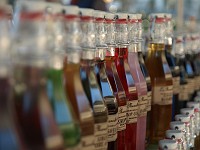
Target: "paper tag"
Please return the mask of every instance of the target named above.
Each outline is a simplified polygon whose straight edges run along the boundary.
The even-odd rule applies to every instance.
[[[200,89],[200,76],[198,76],[198,82],[197,80],[199,87],[199,91]]]
[[[136,123],[137,122],[138,112],[138,100],[134,100],[132,101],[128,101],[127,104],[127,123],[126,121],[127,124]]]
[[[123,106],[120,106],[118,109],[118,131],[121,131],[126,129],[126,117],[127,109],[127,105]]]
[[[180,77],[173,77],[173,92],[174,94],[178,94],[179,93],[180,83]]]
[[[188,88],[188,84],[183,84],[185,85],[180,85],[180,90],[179,97],[179,101],[187,101],[189,98]]]
[[[188,93],[191,94],[193,93],[195,88],[194,89],[195,85],[194,79],[190,79],[190,78],[187,80],[188,84]]]
[[[81,139],[82,146],[82,150],[87,150],[92,149],[90,150],[94,149],[94,135],[90,135],[92,136],[83,136]]]
[[[153,88],[153,104],[163,105],[167,105],[172,104],[173,87],[174,86],[156,86],[154,87]]]
[[[96,123],[94,126],[94,130],[95,138],[94,145],[96,150],[105,149],[107,149],[107,144],[108,144],[107,140],[108,126],[107,122],[105,123]]]
[[[152,92],[150,90],[147,94],[148,101],[147,104],[147,111],[151,111],[151,106]]]
[[[114,115],[109,115],[108,118],[108,142],[115,141],[116,141],[117,137],[117,129],[118,117],[118,113]]]
[[[147,112],[147,108],[148,98],[146,94],[145,96],[141,96],[139,97],[138,106],[138,116],[145,116]]]
[[[195,90],[199,90],[199,81],[198,83],[199,76],[198,76],[196,77],[195,78]]]

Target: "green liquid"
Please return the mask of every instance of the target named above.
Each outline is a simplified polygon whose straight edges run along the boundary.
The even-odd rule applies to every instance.
[[[54,114],[55,119],[62,135],[64,140],[64,146],[68,148],[71,147],[73,147],[79,144],[81,136],[81,134],[79,124],[72,110],[71,105],[69,101],[68,97],[65,93],[63,83],[63,72],[60,68],[60,70],[53,69],[49,69],[47,73],[48,81],[47,88],[48,94]]]

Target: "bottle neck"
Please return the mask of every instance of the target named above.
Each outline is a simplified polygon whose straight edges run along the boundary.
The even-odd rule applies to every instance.
[[[96,43],[96,47],[106,47],[106,31],[105,20],[102,18],[97,18],[96,17],[95,22],[96,31],[95,29],[96,33],[95,31]]]
[[[129,31],[128,28],[128,21],[125,19],[120,19],[116,20],[116,43],[119,45],[129,45],[128,38]]]
[[[113,20],[107,19],[106,22],[106,27],[107,31],[105,32],[107,32],[106,37],[106,44],[111,45],[115,45],[116,41],[115,37],[116,39],[116,32],[115,21]]]

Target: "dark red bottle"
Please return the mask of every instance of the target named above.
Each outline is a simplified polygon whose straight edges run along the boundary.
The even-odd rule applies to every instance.
[[[126,94],[127,100],[127,117],[125,135],[125,141],[126,149],[131,150],[132,150],[136,149],[137,141],[137,121],[138,113],[137,115],[138,109],[138,95],[135,84],[135,80],[133,78],[130,67],[128,63],[128,45],[129,47],[128,40],[128,22],[127,18],[128,16],[129,15],[120,13],[118,14],[118,18],[116,21],[116,42],[117,46],[115,49],[115,63],[119,77],[121,81]]]

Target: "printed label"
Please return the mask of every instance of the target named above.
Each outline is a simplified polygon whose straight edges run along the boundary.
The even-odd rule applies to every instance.
[[[145,96],[143,96],[139,97],[138,106],[138,116],[145,116],[147,112],[147,106],[148,98],[146,94]]]
[[[183,84],[185,85],[180,85],[180,90],[179,97],[179,101],[185,101],[189,99],[188,85],[189,84]]]
[[[103,150],[101,149],[107,149],[107,139],[108,127],[107,122],[105,123],[98,123],[94,125],[95,140],[94,144],[95,143],[94,145],[96,150],[101,150],[99,149]]]
[[[189,79],[187,80],[188,84],[188,93],[191,94],[193,93],[195,88],[195,84],[194,79]]]
[[[153,95],[154,93],[153,98],[154,96],[153,101],[154,104],[165,105],[172,104],[173,87],[174,86],[156,86],[154,87],[153,88],[153,93],[154,91]]]
[[[81,139],[82,146],[82,150],[89,150],[89,149],[93,150],[94,148],[94,136],[92,135],[90,136],[83,136]]]
[[[114,115],[109,115],[108,118],[108,142],[115,141],[117,138],[117,129],[118,117],[118,113]]]
[[[173,77],[173,92],[174,94],[178,94],[179,93],[180,83],[180,77]]]
[[[147,111],[151,111],[151,106],[152,92],[150,90],[147,94],[148,101],[147,104]]]
[[[136,123],[137,122],[138,112],[138,100],[134,100],[132,101],[128,101],[127,104],[127,123],[126,121],[127,124]]]
[[[126,117],[127,109],[127,105],[123,106],[120,106],[118,109],[118,131],[121,131],[126,129]]]
[[[199,85],[198,80],[199,76],[198,76],[196,77],[195,78],[195,90],[199,90]]]

